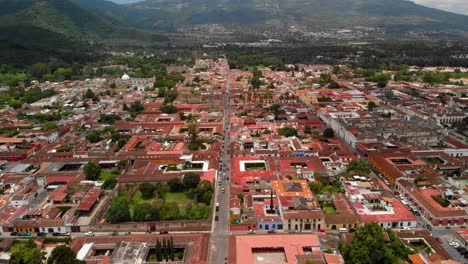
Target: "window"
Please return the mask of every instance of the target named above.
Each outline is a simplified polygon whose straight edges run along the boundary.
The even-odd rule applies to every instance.
[[[412,225],[411,224],[411,222],[408,222],[408,226]]]
[[[278,224],[278,228],[276,228],[282,230],[283,229],[283,225],[282,224]]]

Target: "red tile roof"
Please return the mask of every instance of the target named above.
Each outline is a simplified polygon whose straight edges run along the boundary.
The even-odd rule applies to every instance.
[[[96,202],[103,191],[102,189],[91,189],[86,195],[80,203],[77,208],[77,210],[84,211],[90,211],[93,206]]]

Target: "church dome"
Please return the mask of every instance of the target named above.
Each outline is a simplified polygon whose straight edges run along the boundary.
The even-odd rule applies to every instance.
[[[126,74],[125,74],[120,78],[123,80],[129,80],[130,78],[130,76]]]

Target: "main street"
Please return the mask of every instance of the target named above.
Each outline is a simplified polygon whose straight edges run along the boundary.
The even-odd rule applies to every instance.
[[[215,211],[212,222],[212,232],[210,240],[210,246],[209,263],[216,264],[227,263],[226,258],[227,258],[228,248],[229,224],[230,224],[229,211],[230,183],[230,155],[229,151],[230,135],[230,74],[229,66],[226,62],[227,72],[227,76],[224,103],[225,108],[224,115],[224,137],[220,161],[220,166],[221,168],[215,185],[215,204],[219,204],[219,211]],[[215,220],[215,216],[218,216],[218,221]]]

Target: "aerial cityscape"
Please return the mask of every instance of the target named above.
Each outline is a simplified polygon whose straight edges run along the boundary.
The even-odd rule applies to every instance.
[[[336,0],[325,3],[297,1],[148,0],[138,1],[64,0],[0,0],[5,11],[0,11],[0,221],[0,263],[49,264],[145,264],[156,263],[219,264],[328,264],[357,263],[468,264],[468,71],[468,16],[420,6],[412,2],[379,0],[367,4],[356,0]],[[310,8],[321,9],[320,15],[306,16]],[[335,13],[345,16],[329,27]]]

